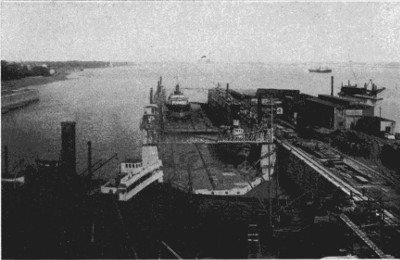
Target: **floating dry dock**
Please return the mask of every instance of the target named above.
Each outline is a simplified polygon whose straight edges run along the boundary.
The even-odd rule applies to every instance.
[[[264,133],[250,139],[243,138],[236,140],[225,138],[221,135],[221,130],[215,127],[207,115],[204,108],[205,104],[191,104],[191,114],[189,119],[184,121],[163,117],[163,141],[159,143],[161,161],[164,161],[163,169],[165,181],[178,188],[195,194],[228,196],[245,194],[261,183],[270,179],[273,174],[273,167],[267,167],[275,164],[275,146],[272,142],[271,133],[266,130]],[[249,159],[236,162],[228,159],[225,153],[229,153],[229,149],[234,150],[248,149]]]
[[[121,177],[109,182],[101,187],[101,192],[106,193],[118,194],[119,200],[129,200],[142,189],[156,180],[166,182],[177,188],[197,194],[207,195],[236,196],[245,194],[263,182],[270,180],[273,173],[275,161],[275,146],[272,142],[272,131],[268,129],[261,129],[249,135],[240,128],[238,118],[238,104],[234,103],[233,109],[227,109],[229,121],[234,121],[230,127],[225,126],[225,133],[211,121],[206,112],[206,106],[211,104],[190,103],[190,110],[184,118],[173,116],[169,112],[165,102],[165,90],[159,81],[157,90],[153,98],[151,89],[150,104],[146,106],[141,125],[143,135],[142,164],[136,166],[131,170],[124,166],[127,162],[121,163]],[[216,106],[223,105],[222,109],[230,106],[230,101],[222,102],[228,95],[222,89],[212,93],[219,97]],[[149,150],[154,152],[145,152]]]

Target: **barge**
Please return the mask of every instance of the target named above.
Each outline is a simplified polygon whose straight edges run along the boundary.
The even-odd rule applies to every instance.
[[[1,100],[1,104],[2,114],[14,109],[16,109],[27,105],[31,103],[39,101],[39,91],[35,89],[22,89],[20,90],[4,90],[2,91]]]

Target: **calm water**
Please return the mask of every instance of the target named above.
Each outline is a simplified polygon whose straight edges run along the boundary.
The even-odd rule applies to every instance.
[[[306,94],[330,94],[330,74],[308,73],[309,66],[301,65],[230,64],[208,64],[148,63],[128,67],[93,69],[71,74],[68,80],[35,87],[40,90],[40,102],[18,110],[2,115],[2,145],[9,145],[10,168],[27,163],[32,162],[36,157],[57,159],[61,146],[61,132],[60,121],[73,120],[77,122],[77,154],[78,172],[84,170],[86,165],[86,142],[90,140],[93,144],[93,160],[106,159],[117,152],[119,158],[97,172],[98,176],[107,176],[117,171],[118,160],[140,156],[140,138],[139,125],[144,105],[148,102],[150,87],[156,87],[159,76],[163,76],[163,83],[170,91],[178,81],[192,101],[206,101],[208,88],[214,87],[217,81],[224,85],[228,81],[232,89],[278,88],[299,89]],[[400,69],[368,66],[359,66],[337,65],[332,67],[335,78],[335,94],[339,91],[341,82],[345,82],[349,79],[354,83],[361,85],[371,79],[379,86],[388,89],[380,95],[385,99],[382,103],[382,116],[394,119],[400,124]]]

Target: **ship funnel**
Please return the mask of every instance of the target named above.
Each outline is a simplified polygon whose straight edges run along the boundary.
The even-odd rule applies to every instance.
[[[153,88],[150,88],[150,104],[153,104]]]
[[[331,76],[331,96],[335,95],[334,94],[334,76]]]
[[[75,128],[76,122],[68,121],[64,122],[61,122],[62,134],[61,138],[62,138],[61,162],[63,168],[67,174],[76,174],[76,151],[75,132]]]
[[[258,123],[261,123],[262,119],[262,97],[260,94],[257,98],[257,109]]]

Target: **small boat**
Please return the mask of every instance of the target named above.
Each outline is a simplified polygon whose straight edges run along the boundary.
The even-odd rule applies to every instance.
[[[332,71],[331,69],[327,68],[322,69],[320,66],[319,68],[315,69],[309,69],[309,72],[312,73],[331,73]]]
[[[180,90],[179,84],[177,84],[176,87],[175,91],[169,96],[167,101],[166,102],[166,106],[168,110],[167,115],[173,118],[179,119],[183,119],[189,116],[190,114],[190,110],[191,106],[189,100]]]

